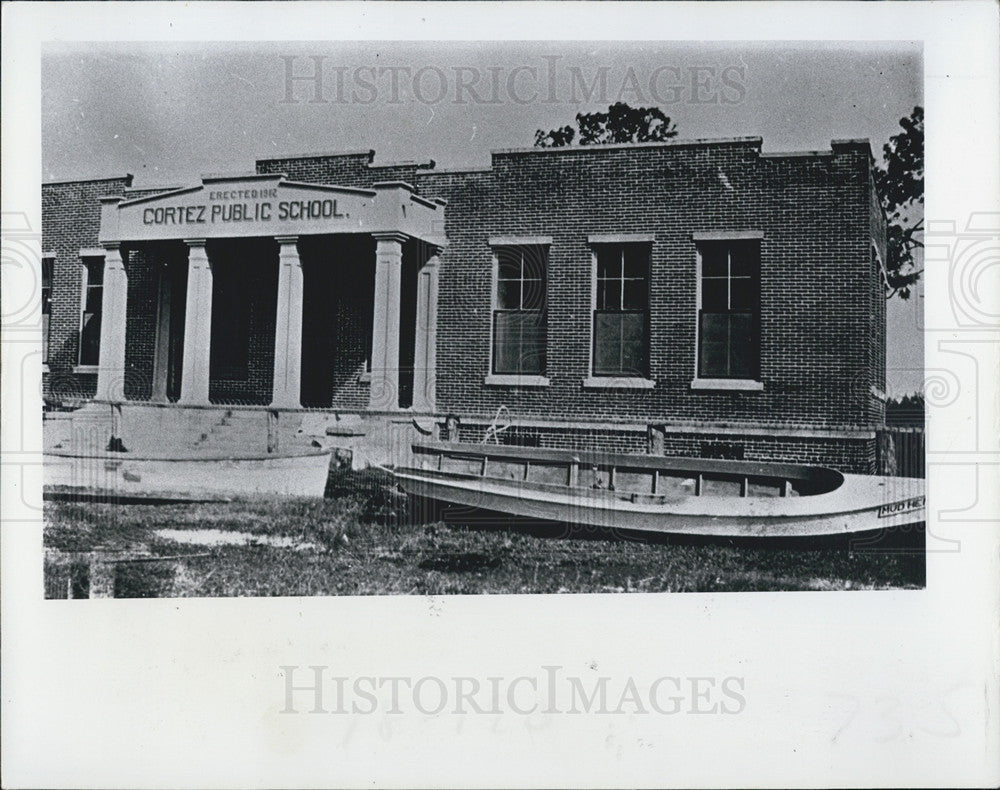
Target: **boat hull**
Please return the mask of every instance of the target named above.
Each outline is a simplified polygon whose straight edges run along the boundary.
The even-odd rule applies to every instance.
[[[418,469],[402,469],[395,476],[403,489],[413,495],[482,510],[506,513],[523,518],[562,522],[597,529],[728,537],[801,537],[834,535],[892,529],[925,521],[924,480],[844,474],[844,483],[833,492],[805,497],[772,498],[687,496],[660,503],[634,501],[613,492],[554,487],[523,486],[512,481],[449,475]]]
[[[306,453],[236,457],[212,456],[168,457],[131,457],[122,454],[106,453],[88,455],[50,452],[43,455],[45,491],[64,494],[75,490],[90,495],[98,494],[125,499],[149,497],[186,499],[223,500],[235,497],[323,497],[331,459],[331,450]]]

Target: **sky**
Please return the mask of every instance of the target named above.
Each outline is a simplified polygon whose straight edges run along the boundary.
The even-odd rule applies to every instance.
[[[576,113],[604,110],[615,101],[660,108],[676,123],[679,139],[761,136],[764,151],[824,150],[834,138],[869,138],[876,158],[914,106],[923,104],[920,46],[895,43],[722,44],[656,42],[476,42],[385,42],[70,43],[45,45],[42,62],[42,176],[47,181],[133,173],[135,187],[191,184],[205,173],[252,172],[256,158],[303,153],[375,149],[375,162],[435,160],[438,169],[489,166],[490,150],[532,146],[536,131],[572,124]],[[923,384],[920,292],[906,302],[889,302],[888,379],[890,396],[917,390]]]

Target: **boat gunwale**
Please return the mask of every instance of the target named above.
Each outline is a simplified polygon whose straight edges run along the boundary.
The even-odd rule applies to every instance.
[[[590,450],[571,450],[524,447],[513,445],[495,445],[455,442],[413,443],[414,454],[444,455],[453,458],[485,458],[526,462],[553,462],[567,465],[575,463],[581,466],[614,467],[621,471],[660,471],[709,475],[716,479],[739,479],[747,477],[756,481],[765,480],[801,482],[820,487],[818,491],[803,495],[810,496],[834,491],[844,484],[844,474],[833,468],[762,461],[747,461],[695,458],[684,456],[664,456],[617,454]]]
[[[304,448],[300,450],[240,455],[232,454],[213,454],[184,456],[168,455],[135,455],[129,452],[119,453],[105,450],[88,452],[56,448],[50,448],[43,451],[43,459],[47,456],[57,458],[133,462],[170,462],[175,463],[237,461],[271,461],[331,456],[334,449],[312,448]]]

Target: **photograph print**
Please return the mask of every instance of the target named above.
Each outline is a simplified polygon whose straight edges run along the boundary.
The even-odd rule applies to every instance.
[[[923,107],[921,46],[899,43],[479,42],[48,43],[42,48],[42,265],[45,596],[49,598],[103,598],[921,589],[925,586],[924,385],[922,331]]]

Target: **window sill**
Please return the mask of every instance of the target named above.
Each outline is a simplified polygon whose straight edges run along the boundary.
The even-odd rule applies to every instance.
[[[72,374],[94,374],[98,373],[99,365],[77,365],[72,368]]]
[[[755,380],[739,379],[701,379],[697,378],[691,381],[691,389],[696,390],[719,390],[742,391],[763,391],[764,387],[763,383]]]
[[[638,377],[588,377],[583,379],[583,387],[597,389],[652,389],[655,385],[655,380]]]
[[[50,373],[50,371],[49,367],[47,363],[42,363],[41,370],[42,374]]]
[[[370,383],[372,376],[371,372],[367,371],[359,374],[358,381],[360,383]]]
[[[544,376],[536,375],[496,374],[491,374],[486,376],[484,383],[491,386],[509,386],[532,387],[546,387],[550,385],[550,379]]]

